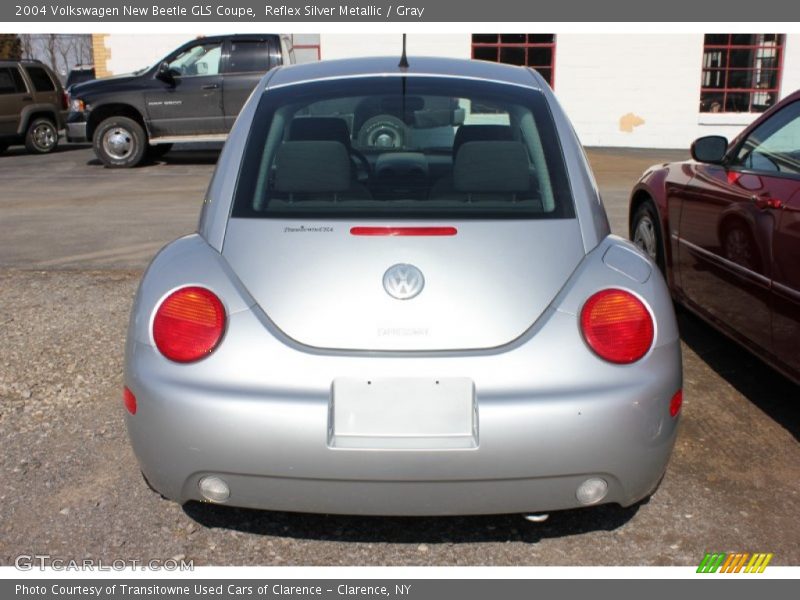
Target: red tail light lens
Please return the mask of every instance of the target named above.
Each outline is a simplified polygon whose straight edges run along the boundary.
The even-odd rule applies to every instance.
[[[673,418],[677,416],[681,409],[683,401],[682,388],[675,393],[671,399],[669,407],[670,414]]]
[[[218,345],[224,332],[226,320],[225,310],[219,298],[207,289],[199,287],[185,287],[174,292],[164,300],[157,310],[153,324],[153,335],[156,346],[165,357],[175,362],[186,363],[196,361],[210,354]]]
[[[135,395],[131,391],[126,385],[123,391],[123,399],[124,405],[131,415],[135,415],[137,411],[137,403]]]
[[[630,364],[640,359],[650,350],[654,337],[654,325],[650,313],[641,301],[633,295],[625,291],[616,289],[608,289],[596,293],[585,303],[581,313],[581,327],[586,342],[597,355],[610,362],[620,364]]]
[[[69,108],[69,102],[70,104],[69,96],[66,90],[62,93],[61,99],[62,105],[62,109],[64,109],[65,110]]]

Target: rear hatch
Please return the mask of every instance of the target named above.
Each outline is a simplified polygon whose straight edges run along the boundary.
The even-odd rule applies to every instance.
[[[578,219],[467,221],[445,224],[455,228],[455,235],[373,236],[353,235],[351,227],[363,225],[373,227],[381,224],[332,221],[233,218],[228,223],[223,255],[265,314],[288,336],[301,344],[326,349],[392,351],[425,351],[492,348],[509,343],[525,332],[543,313],[584,256]],[[398,299],[389,294],[383,282],[386,271],[395,265],[414,265],[424,276],[423,289],[412,299]]]
[[[387,75],[329,79],[275,87],[263,94],[250,124],[222,253],[263,311],[285,334],[304,345],[329,349],[376,351],[426,351],[494,348],[515,340],[536,322],[564,285],[585,254],[559,139],[545,95],[523,84],[536,84],[526,71],[502,68],[503,76],[520,77],[522,85],[506,85],[471,77],[410,76],[388,61],[378,71]],[[415,235],[359,235],[353,227],[452,228],[449,232],[427,230]],[[425,285],[411,298],[390,294],[423,281]],[[477,68],[467,60],[458,69]],[[424,59],[414,65],[424,71]]]

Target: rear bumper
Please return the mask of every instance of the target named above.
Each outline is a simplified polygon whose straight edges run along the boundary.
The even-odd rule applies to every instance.
[[[299,387],[227,388],[156,379],[153,363],[164,360],[149,346],[137,342],[129,356],[127,382],[139,400],[136,415],[125,414],[130,437],[142,469],[154,489],[179,502],[202,499],[197,482],[207,474],[223,478],[231,488],[230,505],[263,509],[348,514],[401,515],[445,515],[551,511],[582,506],[576,496],[577,487],[589,477],[600,477],[608,483],[608,494],[602,501],[628,506],[650,494],[664,473],[675,441],[678,420],[669,416],[669,400],[681,384],[679,344],[655,349],[650,359],[660,364],[661,377],[629,381],[614,387],[587,387],[578,382],[570,389],[538,389],[534,380],[528,388],[509,389],[489,364],[477,369],[466,360],[462,367],[476,372],[475,383],[478,427],[476,448],[426,448],[404,449],[331,447],[329,426],[331,379],[313,364],[326,358],[309,356],[307,376]],[[419,359],[407,360],[407,375],[417,376]],[[363,371],[365,362],[360,358],[352,369]],[[442,372],[451,371],[454,363],[441,364]]]
[[[588,255],[562,292],[523,335],[503,347],[469,351],[393,352],[325,350],[302,345],[286,336],[261,309],[236,288],[220,256],[194,235],[163,249],[145,275],[134,304],[126,348],[125,383],[138,398],[137,412],[125,416],[133,449],[150,484],[162,494],[181,503],[202,498],[198,484],[206,474],[223,478],[231,488],[227,504],[264,509],[353,514],[400,515],[438,515],[552,511],[582,506],[576,496],[577,487],[588,478],[600,477],[609,484],[603,501],[628,506],[649,495],[663,475],[676,438],[677,420],[669,415],[670,400],[682,384],[680,341],[667,289],[657,272],[645,278],[626,275],[623,266],[603,265],[608,246],[622,244],[612,238]],[[205,284],[226,301],[228,318],[222,342],[210,356],[193,364],[172,364],[154,348],[151,327],[154,309],[168,293],[187,282]],[[616,365],[601,360],[587,346],[580,333],[579,314],[585,299],[602,287],[633,288],[653,311],[656,328],[654,347],[634,365]],[[389,380],[400,381],[388,387],[397,393],[389,400],[380,395],[377,410],[368,391],[365,413],[355,408],[342,430],[349,435],[369,433],[359,426],[347,429],[372,410],[415,442],[402,448],[371,437],[366,444],[339,445],[337,402],[352,403],[370,380],[382,386]],[[430,382],[461,379],[472,383],[460,389],[472,403],[456,403],[457,408],[472,410],[470,443],[455,446],[433,438],[431,424],[460,423],[455,432],[470,431],[458,419],[437,421],[436,412],[453,398],[436,405],[437,393],[411,393],[408,378]],[[355,392],[338,398],[340,381],[356,382]]]
[[[327,480],[227,474],[220,475],[229,485],[233,494],[228,504],[250,508],[313,513],[385,516],[442,516],[547,512],[583,506],[576,499],[576,489],[591,475],[603,477],[609,484],[609,496],[604,503],[626,496],[621,483],[608,474],[587,474],[579,476],[535,477],[520,479],[493,479],[470,481],[367,481],[332,479]],[[198,474],[186,481],[187,492],[191,491],[191,498],[200,499],[195,492],[202,474]],[[645,498],[659,482],[657,477],[640,496]]]

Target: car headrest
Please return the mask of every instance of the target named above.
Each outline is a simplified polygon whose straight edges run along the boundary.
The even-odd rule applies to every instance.
[[[336,193],[345,191],[350,187],[351,164],[348,152],[343,143],[332,141],[291,141],[283,143],[278,149],[275,160],[275,188],[277,192],[292,193]]]
[[[513,140],[512,130],[510,126],[504,125],[462,125],[457,129],[453,143],[453,156],[455,157],[463,144],[474,141],[509,141]]]
[[[457,155],[454,167],[453,180],[455,189],[460,192],[472,193],[489,192],[522,192],[530,190],[530,181],[529,162],[527,152],[523,144],[516,141],[475,141],[464,144]]]
[[[350,133],[346,121],[338,117],[300,117],[292,120],[289,130],[288,140],[293,141],[336,141],[344,144],[346,148],[350,148],[351,144]]]

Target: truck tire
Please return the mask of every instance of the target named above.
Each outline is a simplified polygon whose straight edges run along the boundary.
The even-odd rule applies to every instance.
[[[10,145],[10,143],[2,141],[0,141],[0,154],[1,154],[7,150]]]
[[[58,143],[58,131],[54,122],[50,119],[46,117],[39,117],[34,119],[29,124],[25,136],[25,146],[28,152],[35,154],[45,154],[54,150]]]
[[[95,131],[93,138],[93,145],[95,153],[105,166],[111,168],[130,168],[139,165],[145,156],[147,148],[147,136],[142,126],[131,118],[119,116],[112,116],[102,121]]]

